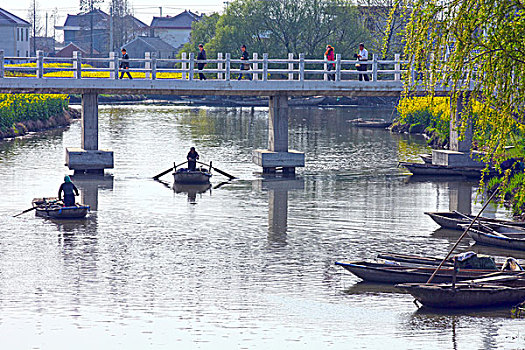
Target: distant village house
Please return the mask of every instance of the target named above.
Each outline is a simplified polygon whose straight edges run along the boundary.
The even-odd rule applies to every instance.
[[[158,37],[170,45],[177,49],[189,41],[193,22],[201,21],[202,16],[187,10],[173,17],[168,16],[166,17],[154,17],[150,26],[150,37]]]
[[[30,57],[30,34],[31,24],[28,22],[5,10],[0,7],[0,49],[4,49],[4,55],[8,57]]]

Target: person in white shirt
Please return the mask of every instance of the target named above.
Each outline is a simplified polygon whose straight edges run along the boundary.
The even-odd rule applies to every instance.
[[[365,48],[363,43],[359,43],[359,51],[356,57],[359,61],[367,61],[368,59],[368,52]],[[367,64],[363,63],[359,63],[359,66],[357,66],[357,70],[360,71],[367,71]],[[365,81],[369,81],[369,77],[366,73],[364,74],[359,74],[359,81],[363,81],[363,77]]]

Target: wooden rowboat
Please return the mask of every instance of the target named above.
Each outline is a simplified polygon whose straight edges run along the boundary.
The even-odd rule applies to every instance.
[[[198,168],[194,171],[189,170],[184,168],[179,168],[173,173],[174,177],[174,182],[181,184],[209,184],[212,174],[203,168]]]
[[[462,308],[475,308],[505,306],[513,306],[525,301],[525,280],[523,273],[512,276],[506,275],[484,278],[475,280],[456,283],[454,286],[450,284],[426,284],[416,283],[398,284],[396,287],[410,294],[423,305],[428,307],[453,309]]]
[[[364,281],[369,282],[393,284],[404,283],[426,283],[435,270],[435,267],[426,267],[408,266],[369,262],[363,261],[343,261],[335,263],[360,278]],[[497,271],[493,269],[459,269],[456,275],[457,281],[469,280],[493,273]],[[453,267],[447,266],[441,268],[434,278],[434,283],[438,283],[451,282],[453,274]],[[514,271],[505,271],[505,273],[512,274],[519,273]]]
[[[424,161],[425,164],[432,164],[432,154],[419,154],[420,158]]]
[[[469,167],[452,167],[440,165],[436,165],[427,163],[399,162],[399,165],[404,167],[408,169],[413,175],[422,175],[445,176],[456,176],[473,177],[480,178],[483,168]]]
[[[442,227],[449,229],[461,230],[465,229],[460,226],[462,224],[468,224],[476,217],[472,215],[459,214],[454,212],[425,212],[425,214],[429,216],[438,224]],[[517,227],[525,228],[525,222],[517,222],[513,221],[491,218],[481,216],[477,219],[483,223],[494,223]],[[466,215],[469,219],[465,218]]]
[[[62,202],[55,198],[35,198],[32,202],[33,207],[36,207],[35,212],[37,216],[48,218],[59,219],[80,219],[86,217],[86,216],[90,209],[89,205],[77,204],[73,206],[63,206]]]
[[[500,247],[517,250],[525,251],[525,230],[517,228],[501,225],[489,225],[490,230],[482,227],[473,227],[469,229],[468,233],[470,237],[480,244]]]
[[[349,122],[353,125],[357,127],[376,128],[380,128],[384,129],[389,127],[392,123],[388,122],[383,119],[372,119],[364,120],[360,118],[356,119]]]

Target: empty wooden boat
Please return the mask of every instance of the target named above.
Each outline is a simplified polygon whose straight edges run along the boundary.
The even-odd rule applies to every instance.
[[[404,283],[426,283],[435,270],[435,267],[425,267],[396,265],[391,263],[378,263],[362,261],[343,261],[335,263],[365,281],[369,282],[393,284]],[[492,269],[460,269],[457,271],[456,278],[458,281],[465,280],[469,280],[499,271],[496,268]],[[432,281],[438,283],[451,282],[453,274],[453,267],[447,266],[441,268]],[[515,274],[515,271],[509,271],[508,274]]]
[[[400,162],[399,161],[399,165],[404,167],[408,169],[413,175],[422,175],[445,176],[454,176],[475,177],[480,177],[482,172],[483,168],[467,167],[452,167],[440,165],[436,165],[428,163],[401,162]]]
[[[468,233],[470,237],[480,244],[505,248],[510,249],[525,251],[525,230],[517,228],[501,225],[490,225],[487,227],[473,227],[469,229]]]
[[[73,206],[63,206],[63,202],[58,200],[57,198],[35,198],[32,202],[36,215],[41,217],[57,219],[80,219],[85,217],[91,208],[87,205],[81,204],[76,204]]]
[[[470,281],[459,282],[454,285],[450,284],[434,284],[414,283],[398,284],[396,287],[411,294],[416,300],[426,307],[451,309],[466,308],[476,308],[506,306],[513,306],[525,301],[525,279],[523,273],[512,275],[498,275]]]
[[[459,230],[465,230],[459,225],[464,224],[469,224],[475,217],[474,215],[470,215],[462,214],[454,212],[425,212],[425,214],[429,216],[438,224],[443,228]],[[477,220],[483,223],[493,223],[525,228],[525,222],[512,221],[508,220],[489,218],[480,216]]]

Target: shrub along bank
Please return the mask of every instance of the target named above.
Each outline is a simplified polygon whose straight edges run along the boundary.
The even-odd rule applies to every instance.
[[[74,112],[68,109],[68,99],[67,95],[51,94],[0,94],[0,139],[25,135],[27,132],[38,131],[56,127],[69,125],[70,119]]]

